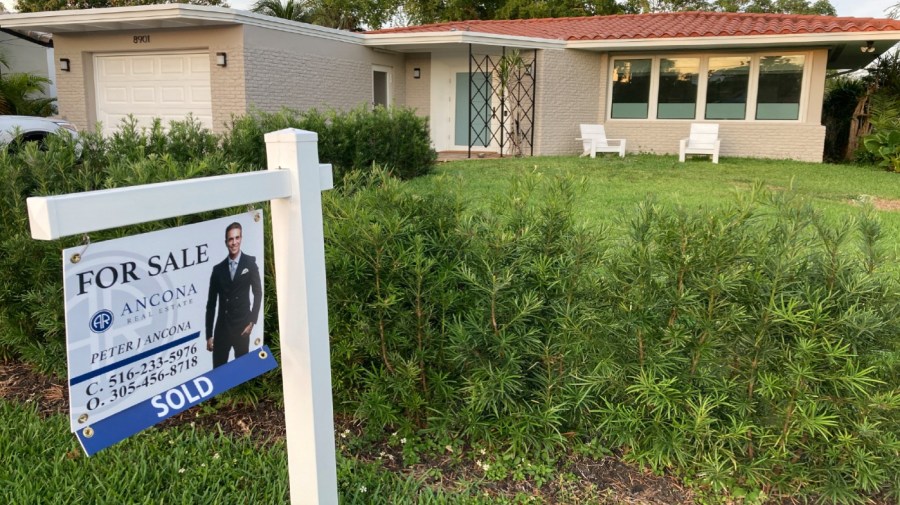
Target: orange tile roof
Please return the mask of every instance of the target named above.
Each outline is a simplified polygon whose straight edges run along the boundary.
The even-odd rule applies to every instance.
[[[661,13],[583,17],[451,22],[369,31],[369,34],[394,34],[463,31],[477,32],[502,35],[564,40],[598,40],[734,36],[807,34],[822,33],[900,31],[900,20],[806,15],[701,12],[679,12],[675,13]]]

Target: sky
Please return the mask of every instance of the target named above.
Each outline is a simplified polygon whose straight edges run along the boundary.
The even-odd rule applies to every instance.
[[[885,10],[894,5],[900,0],[830,0],[832,5],[836,8],[838,16],[871,17],[886,17]],[[255,0],[228,0],[229,5],[238,9],[249,9]]]
[[[835,8],[839,16],[870,17],[886,17],[886,10],[900,1],[900,0],[831,0],[831,3]]]

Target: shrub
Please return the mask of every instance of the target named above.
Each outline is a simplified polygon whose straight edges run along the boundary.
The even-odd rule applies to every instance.
[[[374,429],[424,430],[442,437],[459,437],[515,455],[554,454],[569,436],[623,450],[627,458],[658,472],[676,470],[713,497],[749,489],[756,493],[818,495],[837,503],[852,502],[887,488],[896,494],[900,468],[895,455],[900,427],[897,360],[900,311],[896,280],[882,271],[890,261],[879,248],[879,226],[870,208],[854,222],[831,223],[789,193],[772,194],[757,188],[727,209],[682,211],[645,202],[622,223],[623,235],[579,229],[571,220],[575,182],[553,181],[542,200],[536,196],[534,180],[523,180],[489,213],[469,214],[446,182],[433,192],[417,193],[384,177],[373,186],[329,197],[326,232],[334,380],[336,398]]]
[[[436,153],[431,149],[427,120],[419,117],[410,109],[377,107],[372,110],[362,107],[346,112],[331,111],[325,114],[314,109],[300,113],[286,109],[276,113],[256,112],[233,118],[230,130],[223,139],[223,149],[229,159],[259,168],[266,167],[264,133],[290,127],[318,132],[320,162],[333,164],[335,179],[339,181],[352,170],[369,170],[374,163],[383,166],[393,175],[405,179],[427,174],[432,168],[436,159]]]
[[[878,161],[880,166],[885,167],[888,171],[900,172],[900,107],[895,97],[884,89],[872,95],[870,109],[871,119],[874,129],[873,133],[864,138],[864,146],[874,159]]]
[[[890,363],[897,350],[898,302],[896,280],[883,272],[884,258],[877,245],[880,231],[871,208],[853,222],[830,223],[804,203],[787,194],[768,194],[758,191],[730,209],[685,213],[644,204],[629,225],[629,239],[606,267],[612,295],[603,323],[611,335],[602,340],[616,368],[588,376],[596,394],[594,429],[606,434],[613,446],[629,447],[628,458],[659,471],[674,467],[686,468],[714,494],[739,487],[780,494],[799,486],[832,502],[847,503],[896,484],[900,469],[891,453],[898,448],[897,367]]]

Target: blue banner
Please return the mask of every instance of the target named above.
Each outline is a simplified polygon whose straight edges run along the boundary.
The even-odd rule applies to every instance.
[[[87,455],[90,456],[133,435],[184,411],[198,404],[277,367],[277,363],[266,345],[241,357],[226,363],[162,393],[87,427],[77,430],[76,434]]]

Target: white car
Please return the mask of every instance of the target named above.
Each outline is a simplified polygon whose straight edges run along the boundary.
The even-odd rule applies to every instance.
[[[68,130],[72,137],[77,139],[77,129],[73,123],[61,119],[27,116],[3,115],[0,119],[0,144],[9,144],[15,141],[27,142],[32,141],[39,142],[42,146],[44,140],[48,135],[55,134],[62,130]],[[81,150],[79,145],[77,151]]]

